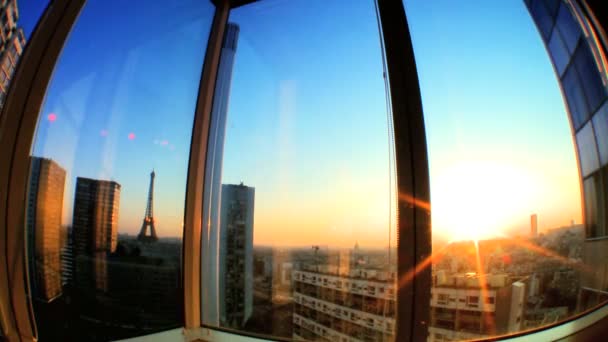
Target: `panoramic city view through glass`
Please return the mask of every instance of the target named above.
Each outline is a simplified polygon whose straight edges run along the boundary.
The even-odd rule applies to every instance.
[[[375,1],[265,0],[231,9],[223,39],[211,115],[205,171],[201,265],[201,318],[205,326],[296,340],[391,341],[395,339],[397,286],[397,196],[393,126]],[[581,199],[591,193],[601,158],[589,163],[582,146],[595,143],[589,114],[571,124],[565,104],[574,109],[574,98],[563,99],[560,87],[593,63],[570,10],[563,1],[468,2],[404,0],[420,84],[429,152],[433,253],[426,261],[432,275],[428,341],[473,339],[512,333],[561,321],[588,307],[581,282],[594,271],[583,262],[585,234],[604,235],[602,223],[589,223],[604,202],[582,208]],[[211,1],[128,2],[91,0],[86,3],[64,46],[41,110],[31,154],[26,218],[29,294],[40,340],[110,340],[146,334],[183,326],[182,242],[186,185],[194,115],[215,6]],[[3,9],[10,14],[15,51],[0,78],[0,106],[18,56],[42,10],[38,3],[9,1]],[[556,33],[549,38],[542,30],[539,7],[554,17]],[[596,131],[608,127],[608,104],[593,120]],[[558,39],[566,56],[548,52],[542,41]],[[27,19],[25,34],[18,32],[16,9]],[[586,188],[582,197],[577,151]],[[581,93],[591,88],[583,82]]]
[[[77,341],[110,340],[151,333],[183,325],[182,240],[184,203],[193,118],[205,49],[215,8],[210,2],[183,0],[178,1],[132,2],[95,0],[87,1],[67,40],[54,72],[40,116],[32,150],[28,198],[27,221],[30,290],[39,338],[48,341]]]

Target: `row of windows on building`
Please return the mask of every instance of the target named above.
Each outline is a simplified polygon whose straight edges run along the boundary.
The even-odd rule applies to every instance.
[[[22,29],[17,26],[18,15],[17,4],[15,0],[10,1],[2,1],[0,4],[0,90],[0,109],[2,106],[9,88],[10,80],[13,75],[19,58],[26,43],[24,34]]]

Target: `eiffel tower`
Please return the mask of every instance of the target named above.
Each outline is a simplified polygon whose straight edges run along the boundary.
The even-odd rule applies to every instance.
[[[153,208],[153,204],[154,182],[155,174],[154,169],[149,176],[151,177],[150,182],[147,205],[145,215],[141,229],[138,235],[138,240],[144,242],[154,242],[158,240],[154,224]],[[147,227],[150,227],[150,235],[146,235]]]

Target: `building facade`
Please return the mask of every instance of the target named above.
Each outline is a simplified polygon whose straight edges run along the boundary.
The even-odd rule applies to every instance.
[[[3,106],[10,82],[20,57],[26,44],[25,37],[23,31],[17,24],[19,17],[18,5],[16,0],[1,0],[0,3],[0,108]]]
[[[524,312],[526,296],[526,287],[523,281],[511,281],[507,275],[487,275],[483,278],[474,273],[468,274],[447,275],[445,271],[439,271],[434,278],[431,290],[431,319],[429,329],[428,341],[450,341],[476,339],[520,331],[524,317]]]
[[[62,272],[61,251],[66,239],[61,238],[66,234],[62,229],[62,217],[66,171],[51,159],[32,157],[31,162],[27,217],[27,228],[30,247],[29,251],[30,271],[33,276],[30,280],[30,284],[33,297],[38,300],[49,302],[61,295],[62,291]]]
[[[74,269],[72,272],[76,287],[84,290],[95,289],[101,291],[107,291],[108,287],[107,266],[108,255],[116,251],[117,241],[120,193],[121,185],[113,181],[100,180],[78,177],[76,184],[76,191],[73,215],[72,240],[72,248]]]
[[[325,266],[314,266],[292,271],[294,309],[293,314],[293,340],[324,340],[345,342],[366,341],[392,341],[394,337],[395,321],[395,302],[396,298],[395,281],[387,272],[361,268],[343,271]]]
[[[579,310],[584,310],[608,298],[608,271],[604,266],[608,256],[608,209],[608,102],[607,43],[606,34],[598,20],[606,20],[594,16],[600,6],[600,2],[583,0],[524,0],[544,42],[560,84],[575,141],[582,187],[585,228],[585,240],[583,250],[583,262],[595,271],[584,274],[581,280],[581,290],[579,296]]]
[[[244,326],[252,313],[253,307],[253,242],[255,189],[241,184],[237,185],[227,184],[222,185],[219,248],[220,258],[219,262],[220,280],[219,284],[220,316],[222,325],[238,328]]]

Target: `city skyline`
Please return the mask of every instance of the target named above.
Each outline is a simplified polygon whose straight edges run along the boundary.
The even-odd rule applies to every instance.
[[[436,30],[457,20],[446,18],[454,6],[447,3],[433,5],[406,1],[421,84],[429,147],[433,233],[452,240],[458,231],[486,232],[483,238],[525,230],[530,213],[539,214],[539,232],[574,221],[581,222],[580,191],[573,146],[559,89],[550,62],[523,3],[501,4],[501,11],[494,6],[472,6],[470,15],[460,8],[457,28],[440,34]],[[373,10],[371,3],[353,5],[353,18],[362,24],[352,32],[362,46],[379,46],[376,51],[357,50],[357,58],[333,70],[327,70],[328,86],[339,88],[337,81],[359,67],[361,74],[349,75],[347,83],[358,84],[359,77],[369,79],[365,93],[353,88],[342,89],[331,102],[329,98],[301,101],[312,96],[314,66],[301,65],[305,56],[259,54],[261,44],[255,36],[273,36],[263,18],[271,18],[300,38],[305,32],[295,26],[312,10],[293,5],[290,11],[302,11],[302,18],[288,24],[274,17],[290,13],[262,2],[260,17],[253,19],[234,11],[231,16],[243,29],[242,49],[237,54],[227,127],[223,183],[245,182],[258,188],[255,245],[306,246],[322,239],[329,245],[350,246],[356,239],[380,247],[388,245],[389,216],[394,225],[394,209],[390,215],[389,184],[388,173],[387,131],[380,49],[374,21],[364,20]],[[158,124],[172,112],[187,117],[193,113],[195,93],[186,83],[198,84],[198,74],[176,81],[186,68],[196,68],[205,52],[177,44],[176,52],[198,56],[189,63],[173,63],[177,69],[162,75],[176,84],[154,107],[136,99],[155,90],[148,87],[121,98],[109,109],[90,99],[90,87],[108,88],[108,81],[101,79],[65,77],[60,75],[86,76],[91,72],[74,60],[96,52],[83,42],[97,36],[106,45],[109,37],[84,27],[71,35],[60,60],[58,79],[54,79],[42,113],[33,154],[54,159],[68,170],[66,197],[73,193],[75,175],[120,181],[125,194],[119,224],[122,233],[138,234],[148,184],[140,176],[152,168],[158,170],[156,225],[160,236],[181,237],[186,171],[189,149],[190,122],[176,122],[159,130],[145,130],[144,116],[153,117]],[[464,77],[483,74],[504,80],[495,91],[483,90],[484,77],[475,76],[469,88],[461,89],[454,84]],[[317,58],[336,59],[328,55],[331,48],[313,39],[322,33],[316,28],[301,43],[324,53]],[[489,33],[479,32],[464,22],[489,21],[502,39],[488,40]],[[346,152],[352,137],[352,131],[370,142],[355,155]],[[150,83],[144,71],[155,67],[145,61],[128,82]],[[126,38],[121,44],[139,44],[143,47],[133,60],[159,43]],[[443,46],[461,58],[448,60],[440,58],[432,46]],[[337,127],[345,114],[358,119],[341,131],[331,131],[322,127]],[[272,85],[257,84],[258,98],[249,100],[253,79],[278,81]],[[261,112],[276,118],[281,133],[265,126]],[[108,110],[112,117],[129,114],[132,122],[112,126],[117,119],[101,118]],[[492,191],[482,186],[461,188],[477,179],[500,185]],[[87,4],[83,13],[91,21],[102,20],[94,11],[99,5]],[[311,165],[324,165],[317,177],[335,182],[311,181]],[[272,52],[288,50],[291,42],[276,38]],[[142,153],[155,156],[149,163],[129,163]],[[64,203],[63,224],[70,225],[71,202]],[[494,120],[501,117],[522,123],[498,125]],[[303,122],[304,117],[323,121],[321,127]],[[545,127],[534,124],[549,117],[556,123]],[[130,4],[118,19],[123,21],[135,7]],[[499,169],[506,182],[485,172]],[[87,139],[78,139],[77,126],[86,132]],[[325,150],[318,159],[308,148]],[[245,157],[237,169],[232,156]],[[308,146],[306,136],[321,138]],[[490,113],[491,121],[473,121]],[[233,121],[252,112],[246,122]],[[256,149],[245,156],[243,146]],[[356,107],[351,94],[361,97]],[[186,24],[179,34],[191,33]],[[488,45],[482,52],[471,47]],[[485,212],[481,219],[473,220],[479,212]],[[199,26],[204,19],[190,19]],[[19,5],[27,13],[28,2]],[[340,9],[333,4],[328,13]],[[170,33],[162,33],[163,44]],[[353,241],[344,241],[343,236],[351,236]],[[285,197],[290,193],[300,193],[295,197]],[[174,98],[170,105],[163,98]]]

